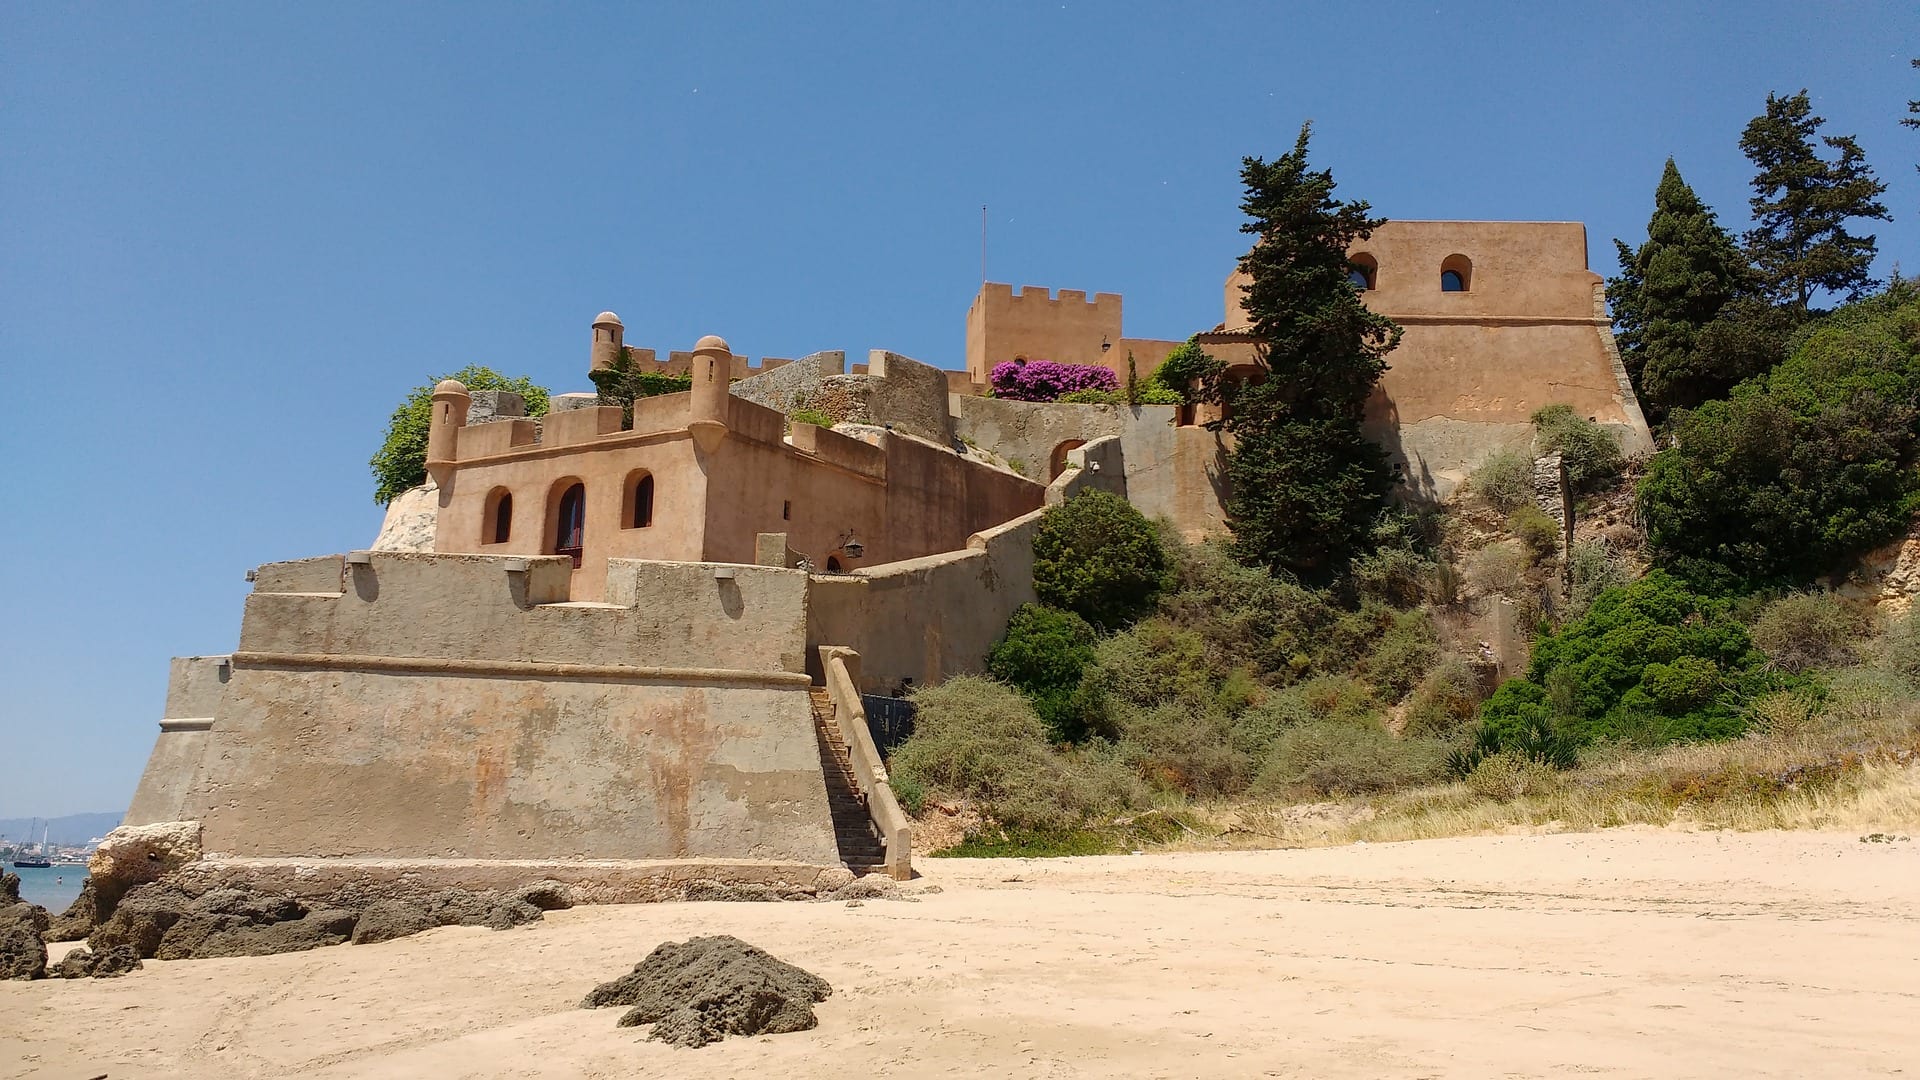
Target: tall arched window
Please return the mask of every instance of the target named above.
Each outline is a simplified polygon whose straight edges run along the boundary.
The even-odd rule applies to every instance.
[[[653,523],[655,482],[651,474],[643,469],[629,474],[626,481],[625,503],[622,518],[623,528],[647,528]]]
[[[495,488],[489,495],[483,521],[483,529],[486,533],[482,543],[495,544],[504,543],[510,540],[513,509],[513,501],[510,493],[505,488]]]
[[[1443,292],[1465,292],[1470,290],[1471,284],[1472,266],[1470,261],[1465,255],[1453,254],[1443,260],[1441,271],[1441,287]]]
[[[585,493],[583,484],[575,482],[562,493],[558,504],[555,534],[555,554],[570,556],[575,568],[581,567],[582,561],[584,531]]]

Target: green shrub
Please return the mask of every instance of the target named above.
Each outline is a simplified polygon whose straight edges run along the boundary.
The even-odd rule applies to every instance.
[[[889,773],[890,786],[899,804],[908,814],[917,816],[925,810],[926,798],[926,791],[923,785],[916,779]]]
[[[1182,704],[1166,703],[1144,708],[1122,705],[1115,710],[1116,750],[1148,783],[1159,790],[1176,791],[1193,797],[1214,797],[1237,794],[1246,788],[1253,770],[1253,758],[1234,745],[1229,735],[1229,722],[1217,713],[1197,712]]]
[[[1558,551],[1562,532],[1560,524],[1536,506],[1526,505],[1515,510],[1509,515],[1507,524],[1536,563],[1551,557]]]
[[[1360,596],[1401,608],[1411,608],[1423,602],[1436,591],[1437,564],[1434,559],[1406,545],[1382,548],[1353,560],[1351,574],[1354,586]]]
[[[1503,513],[1510,512],[1524,505],[1531,505],[1534,497],[1532,458],[1521,448],[1504,448],[1491,453],[1471,474],[1466,485],[1469,491],[1495,509]]]
[[[1166,578],[1166,555],[1155,527],[1125,499],[1104,491],[1088,490],[1045,512],[1034,535],[1034,585],[1041,603],[1079,614],[1095,627],[1105,631],[1119,630],[1150,610]]]
[[[1211,401],[1218,399],[1218,378],[1225,368],[1224,363],[1212,357],[1194,342],[1186,342],[1174,348],[1151,375],[1149,382],[1160,386],[1180,396],[1181,401]]]
[[[1056,741],[1074,741],[1084,736],[1084,728],[1074,696],[1086,667],[1094,659],[1095,630],[1075,613],[1025,603],[1011,617],[1005,634],[986,658],[989,675],[1024,692]]]
[[[526,377],[507,378],[487,367],[471,365],[449,375],[440,376],[410,390],[392,414],[381,447],[368,463],[376,481],[375,501],[385,505],[404,492],[425,483],[428,436],[431,420],[433,386],[446,379],[459,380],[469,391],[486,390],[510,391],[522,396],[527,417],[538,417],[545,414],[549,405],[549,393]]]
[[[1063,394],[1056,400],[1060,403],[1118,405],[1128,404],[1123,392],[1115,390],[1081,389]]]
[[[1525,573],[1530,563],[1527,554],[1519,543],[1503,541],[1486,546],[1473,554],[1468,561],[1466,576],[1473,585],[1484,592],[1516,597],[1523,591]]]
[[[1410,736],[1449,737],[1468,726],[1478,714],[1481,692],[1479,680],[1464,661],[1455,658],[1444,661],[1427,673],[1409,699],[1404,719],[1403,733]]]
[[[1536,430],[1536,447],[1541,456],[1559,452],[1567,469],[1570,482],[1576,491],[1594,491],[1616,479],[1624,467],[1624,460],[1617,441],[1611,434],[1592,421],[1582,417],[1568,404],[1553,404],[1540,409],[1532,417]]]
[[[1145,796],[1138,783],[1117,761],[1092,755],[1065,755],[1054,752],[1047,729],[1024,697],[1011,688],[988,678],[965,676],[915,691],[916,733],[893,751],[890,774],[927,794],[973,800],[992,821],[1008,827],[1042,830],[1068,830],[1139,804]]]
[[[1078,693],[1079,714],[1087,730],[1110,736],[1116,735],[1123,709],[1142,709],[1164,704],[1178,704],[1194,712],[1206,709],[1215,697],[1214,677],[1207,663],[1205,646],[1198,634],[1156,617],[1097,643],[1092,661],[1085,669]]]
[[[1466,786],[1477,795],[1507,802],[1527,795],[1543,793],[1556,785],[1557,772],[1554,768],[1519,752],[1503,751],[1484,758],[1465,778]]]
[[[809,408],[797,408],[788,414],[788,418],[791,423],[807,424],[830,429],[838,422],[832,416],[820,410]]]
[[[1231,720],[1227,735],[1234,746],[1256,760],[1263,760],[1276,739],[1287,729],[1325,721],[1362,725],[1378,722],[1379,712],[1371,687],[1346,675],[1317,677],[1269,695]]]
[[[1444,775],[1445,748],[1434,739],[1397,739],[1376,720],[1358,723],[1325,719],[1281,731],[1255,779],[1252,790],[1261,795],[1287,797],[1331,797],[1366,794],[1437,781]]]
[[[1638,493],[1649,539],[1660,563],[1701,584],[1744,591],[1774,584],[1799,585],[1841,567],[1852,557],[1901,535],[1920,506],[1920,474],[1911,468],[1920,402],[1920,293],[1903,283],[1874,298],[1848,305],[1804,329],[1789,358],[1771,372],[1737,386],[1730,400],[1707,402],[1674,421],[1675,446],[1654,456]]]
[[[631,348],[623,347],[608,366],[590,371],[588,376],[596,387],[598,403],[603,406],[619,406],[622,410],[622,430],[631,430],[633,422],[633,402],[642,398],[690,391],[693,387],[691,374],[676,375],[636,370],[637,359]]]
[[[1174,389],[1151,380],[1139,388],[1136,404],[1145,405],[1177,405],[1186,403],[1185,395]]]
[[[1256,673],[1285,684],[1307,675],[1313,667],[1313,655],[1326,629],[1343,615],[1328,594],[1307,589],[1273,575],[1265,568],[1248,567],[1235,561],[1221,544],[1211,543],[1173,547],[1172,585],[1159,601],[1162,613],[1172,622],[1198,635],[1203,640],[1210,667],[1219,672],[1250,664]]]
[[[1601,737],[1629,737],[1650,742],[1735,736],[1743,730],[1743,701],[1775,687],[1764,671],[1764,661],[1725,601],[1693,593],[1668,573],[1656,571],[1635,582],[1600,594],[1585,615],[1537,641],[1527,680],[1509,680],[1482,706],[1482,725],[1496,732],[1501,747],[1536,715],[1564,728],[1577,744]],[[1560,700],[1549,702],[1550,689]]]
[[[1853,664],[1858,658],[1858,647],[1871,631],[1870,621],[1829,593],[1799,593],[1783,597],[1764,608],[1749,630],[1754,643],[1776,668],[1797,674],[1817,668],[1831,668]]]
[[[1407,696],[1437,660],[1439,653],[1438,635],[1428,611],[1417,610],[1399,614],[1375,642],[1363,665],[1363,672],[1370,683],[1379,691],[1381,700],[1396,704]]]

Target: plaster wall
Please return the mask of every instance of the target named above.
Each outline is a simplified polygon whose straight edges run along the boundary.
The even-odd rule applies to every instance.
[[[813,576],[808,611],[810,644],[849,646],[860,654],[859,686],[863,693],[888,694],[906,685],[931,685],[954,675],[983,672],[987,654],[1004,633],[1007,620],[1020,604],[1034,602],[1032,538],[1042,512],[1036,511],[972,536],[960,550],[873,567],[857,576]]]
[[[174,658],[171,662],[164,712],[156,742],[122,823],[139,824],[181,820],[188,794],[198,779],[213,719],[224,701],[231,671],[228,655]]]

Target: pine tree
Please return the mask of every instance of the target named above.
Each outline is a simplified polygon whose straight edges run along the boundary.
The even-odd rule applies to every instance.
[[[1730,234],[1717,223],[1714,212],[1701,201],[1669,157],[1656,191],[1655,208],[1647,226],[1647,239],[1636,251],[1615,240],[1622,273],[1607,284],[1623,360],[1645,403],[1658,415],[1724,395],[1733,385],[1754,372],[1742,370],[1716,370],[1710,358],[1696,354],[1697,335],[1731,301],[1754,285],[1752,270]]]
[[[1909,100],[1907,104],[1908,116],[1900,121],[1900,125],[1920,131],[1920,100]],[[1920,69],[1920,58],[1911,59],[1911,65],[1916,69]],[[1916,165],[1916,171],[1920,171],[1920,165]]]
[[[1756,226],[1744,236],[1748,253],[1760,273],[1764,290],[1777,300],[1806,311],[1816,291],[1827,291],[1855,299],[1875,288],[1868,272],[1877,249],[1873,235],[1855,236],[1845,227],[1852,218],[1892,220],[1878,198],[1887,188],[1875,176],[1853,136],[1819,136],[1819,141],[1839,156],[1828,162],[1817,154],[1814,140],[1825,119],[1812,114],[1807,91],[1786,97],[1769,94],[1765,113],[1748,124],[1741,139],[1742,150],[1757,168],[1750,205]]]
[[[1364,546],[1394,480],[1384,452],[1360,432],[1365,404],[1386,368],[1385,355],[1398,344],[1402,330],[1389,319],[1368,310],[1350,281],[1349,249],[1384,221],[1369,217],[1368,203],[1336,201],[1331,171],[1307,169],[1310,125],[1303,125],[1293,150],[1270,163],[1258,158],[1243,159],[1245,231],[1258,239],[1239,265],[1250,276],[1245,303],[1265,371],[1265,380],[1232,390],[1224,427],[1235,439],[1227,460],[1227,514],[1241,558],[1317,582],[1337,576]]]

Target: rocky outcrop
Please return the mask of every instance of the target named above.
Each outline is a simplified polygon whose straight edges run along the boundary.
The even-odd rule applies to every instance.
[[[45,939],[52,942],[78,941],[86,938],[101,921],[93,880],[89,877],[83,883],[80,893],[64,913],[53,918]]]
[[[199,860],[202,854],[200,822],[182,821],[118,827],[107,834],[89,861],[89,871],[97,917],[110,917],[123,896],[136,887],[160,880],[163,876]]]
[[[811,1029],[818,1024],[812,1005],[827,998],[832,992],[825,980],[729,935],[717,935],[661,944],[627,975],[596,987],[582,1003],[583,1007],[632,1006],[619,1020],[619,1027],[653,1024],[648,1038],[678,1046],[699,1047],[732,1035],[776,1034]]]
[[[120,977],[144,966],[141,959],[130,946],[115,946],[97,954],[84,946],[71,951],[49,970],[50,977],[67,979]]]
[[[408,490],[395,497],[388,505],[381,528],[370,549],[376,551],[414,552],[430,552],[434,550],[438,502],[438,488],[430,479],[426,484]]]
[[[1886,616],[1898,618],[1913,610],[1916,599],[1920,599],[1920,521],[1904,537],[1869,553],[1861,559],[1858,568],[1837,585],[1841,595],[1871,601]]]
[[[37,905],[13,901],[0,906],[0,980],[27,980],[44,978],[47,970],[47,956],[44,935],[49,920],[46,911]],[[18,880],[15,875],[7,874],[14,879],[11,889],[0,885],[0,898],[9,895],[17,900]]]
[[[354,945],[374,944],[413,935],[440,925],[421,906],[396,900],[381,900],[373,903],[363,910],[350,939]]]

